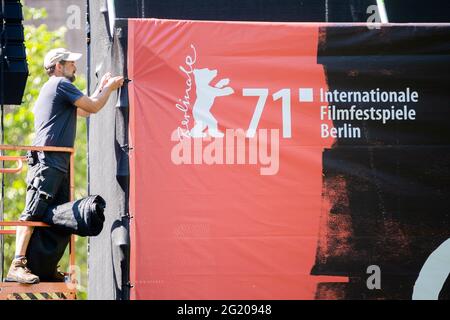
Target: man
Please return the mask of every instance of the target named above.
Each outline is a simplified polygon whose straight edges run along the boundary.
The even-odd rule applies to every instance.
[[[78,115],[86,117],[101,110],[108,100],[111,93],[123,85],[124,79],[120,76],[112,77],[110,73],[105,74],[101,80],[98,88],[91,97],[86,96],[71,83],[75,80],[76,67],[75,63],[83,54],[73,53],[63,48],[58,48],[49,51],[44,60],[44,67],[50,78],[43,86],[34,107],[36,136],[32,145],[37,146],[73,147],[76,133],[76,116]],[[49,205],[58,205],[69,201],[69,174],[70,154],[61,152],[27,152],[29,167],[27,178],[27,191],[25,208],[20,218],[21,221],[41,221]],[[31,273],[27,266],[26,253],[33,231],[33,227],[17,226],[15,256],[5,281],[10,281],[30,284],[39,282],[39,277]]]

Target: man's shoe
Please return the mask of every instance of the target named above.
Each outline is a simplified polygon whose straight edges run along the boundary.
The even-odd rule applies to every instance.
[[[34,284],[39,283],[39,277],[31,273],[31,272],[27,267],[27,262],[26,258],[20,258],[13,260],[5,281],[10,282],[17,282],[27,284]]]

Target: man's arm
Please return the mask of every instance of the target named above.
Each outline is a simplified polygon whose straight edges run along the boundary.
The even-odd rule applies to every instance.
[[[103,108],[107,101],[111,93],[116,90],[123,85],[124,80],[122,76],[117,76],[109,79],[101,91],[95,94],[90,97],[86,96],[83,96],[74,102],[74,103],[77,108],[77,114],[81,116],[88,116],[93,113],[96,113]]]
[[[88,112],[83,110],[84,109],[77,108],[77,116],[86,117],[90,116],[92,114]]]

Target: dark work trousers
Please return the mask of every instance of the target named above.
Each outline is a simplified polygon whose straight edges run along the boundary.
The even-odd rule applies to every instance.
[[[27,177],[27,185],[26,204],[20,220],[33,221],[41,221],[49,206],[62,204],[70,201],[70,194],[69,173],[65,173],[57,169],[38,162],[33,163],[29,160],[30,165]],[[50,227],[35,227],[27,249],[27,254],[28,266],[30,270],[41,278],[41,281],[52,281],[57,270],[58,264],[70,240],[70,234],[59,232]]]
[[[41,221],[49,206],[62,204],[70,201],[70,191],[69,174],[41,163],[37,162],[36,164],[29,166],[27,177],[27,184],[26,203],[25,208],[20,217],[20,220],[29,221]]]

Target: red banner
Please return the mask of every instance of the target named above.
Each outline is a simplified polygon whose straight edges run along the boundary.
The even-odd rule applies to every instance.
[[[178,21],[150,19],[129,21],[128,67],[130,82],[131,185],[130,206],[133,217],[131,227],[131,276],[133,299],[314,299],[319,282],[348,282],[346,277],[312,276],[311,272],[316,256],[321,212],[328,212],[328,203],[322,201],[322,151],[331,145],[337,135],[351,135],[353,131],[348,129],[336,130],[321,108],[321,95],[327,88],[323,67],[316,62],[320,27],[316,24],[296,24]]]

